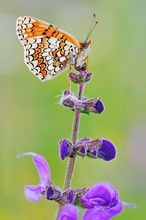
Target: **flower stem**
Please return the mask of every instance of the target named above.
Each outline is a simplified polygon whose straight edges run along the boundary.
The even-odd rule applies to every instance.
[[[68,189],[70,186],[72,178],[75,165],[76,155],[73,155],[73,157],[70,157],[68,163],[65,179],[63,189],[64,190]],[[72,143],[75,144],[77,140],[78,134],[79,125],[80,121],[80,114],[79,112],[75,112],[73,124],[72,133]],[[80,99],[81,100],[84,89],[84,83],[80,84],[79,83],[78,94],[78,99]],[[59,204],[58,212],[57,213],[56,220],[59,218],[60,213],[63,206],[62,204]]]
[[[70,186],[71,181],[72,179],[74,167],[75,165],[76,155],[73,155],[73,157],[70,157],[68,163],[66,175],[63,189],[65,190],[69,188]],[[75,144],[77,140],[78,134],[79,125],[80,119],[80,114],[79,112],[75,112],[74,120],[73,124],[72,133],[72,143]],[[81,100],[84,88],[84,83],[80,84],[79,83],[78,94],[78,99],[80,99]]]

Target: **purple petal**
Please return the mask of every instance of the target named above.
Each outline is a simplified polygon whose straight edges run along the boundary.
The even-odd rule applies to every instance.
[[[64,206],[59,217],[59,220],[77,220],[78,218],[78,212],[77,208],[73,205],[72,204],[68,204]]]
[[[80,202],[87,208],[92,208],[96,206],[101,207],[103,208],[101,209],[107,209],[116,206],[118,202],[118,193],[114,188],[113,186],[108,183],[104,182],[103,182],[96,184],[90,188],[84,196],[80,198]]]
[[[37,169],[39,176],[42,187],[43,185],[45,188],[50,179],[50,169],[48,164],[44,157],[41,156],[37,154],[35,154],[33,158],[33,161]]]
[[[99,115],[104,109],[104,105],[100,99],[98,100],[97,101],[93,107],[97,112]]]
[[[44,190],[43,186],[39,185],[35,186],[31,185],[27,185],[26,187],[25,185],[25,189],[24,193],[27,200],[34,201],[36,202],[40,200],[42,195],[43,190]]]
[[[102,140],[102,144],[98,151],[99,157],[106,161],[109,161],[115,158],[116,154],[116,149],[114,145],[111,141],[103,139],[100,140]]]
[[[102,209],[98,207],[94,207],[93,209],[88,209],[85,213],[82,219],[83,220],[103,220],[101,219],[107,220],[111,219],[111,218],[120,213],[123,209],[123,205],[121,201],[120,200],[116,206],[109,209]]]
[[[63,160],[67,157],[71,155],[73,151],[72,143],[68,140],[66,139],[64,139],[59,142],[60,150],[60,158]]]

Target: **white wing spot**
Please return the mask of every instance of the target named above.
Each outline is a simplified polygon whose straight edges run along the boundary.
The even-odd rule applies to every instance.
[[[56,45],[56,43],[57,39],[53,38],[51,38],[47,41],[52,45]]]
[[[48,56],[47,55],[46,60],[49,60],[53,58],[50,56]]]
[[[51,59],[48,61],[48,65],[50,65],[54,62],[53,59]]]
[[[61,57],[61,54],[59,50],[57,53],[58,58],[59,57]]]
[[[35,38],[35,43],[39,43],[38,44],[42,42],[42,39],[40,38]]]
[[[48,52],[48,54],[51,50],[52,49],[48,48],[44,50],[44,52]]]
[[[66,58],[64,57],[60,57],[60,62],[62,62],[66,60]]]
[[[50,54],[46,52],[45,52],[41,54],[43,55],[42,56],[46,57]]]
[[[50,71],[54,69],[54,66],[52,64],[48,66],[48,70]]]
[[[28,51],[28,55],[31,55],[35,53],[36,52],[32,49],[28,49],[30,50],[26,50]]]
[[[38,46],[38,44],[34,43],[32,45],[33,50],[34,48],[35,50]]]
[[[55,69],[55,72],[57,72],[61,69],[60,68],[58,65]]]
[[[37,66],[38,62],[37,60],[34,60],[30,63],[34,66],[32,67],[35,68]]]

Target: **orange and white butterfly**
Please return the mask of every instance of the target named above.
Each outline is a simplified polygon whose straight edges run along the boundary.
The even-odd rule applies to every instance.
[[[16,26],[16,32],[18,37],[24,48],[24,59],[26,64],[32,73],[38,77],[39,79],[43,81],[52,79],[64,70],[66,67],[71,66],[78,67],[82,66],[85,61],[87,54],[91,47],[91,41],[87,42],[88,37],[92,30],[88,34],[86,41],[84,43],[80,43],[75,37],[68,33],[58,28],[53,25],[37,19],[29,16],[22,16],[17,19]]]

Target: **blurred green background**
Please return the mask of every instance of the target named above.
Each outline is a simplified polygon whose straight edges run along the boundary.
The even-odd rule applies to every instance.
[[[78,158],[71,187],[88,187],[98,182],[103,181],[110,182],[120,193],[120,197],[122,201],[133,203],[137,204],[137,209],[125,207],[124,212],[114,218],[118,220],[129,219],[135,220],[140,219],[146,219],[146,121],[146,8],[146,0],[95,0],[91,1],[83,0],[65,0],[43,0],[39,1],[31,0],[15,0],[11,1],[5,0],[1,0],[0,5],[0,20],[1,34],[0,51],[1,55],[0,62],[0,173],[0,219],[7,220],[22,219],[33,220],[37,220],[41,219],[46,220],[54,219],[55,212],[57,208],[57,203],[46,201],[43,197],[39,203],[27,201],[24,196],[24,185],[39,183],[37,172],[32,162],[31,157],[27,157],[20,159],[15,159],[19,153],[31,151],[40,154],[46,158],[51,168],[51,176],[55,184],[62,188],[67,163],[67,159],[64,161],[60,161],[58,153],[58,143],[60,139],[65,138],[71,139],[71,133],[73,117],[74,113],[59,105],[60,96],[63,90],[68,89],[68,82],[67,78],[68,70],[53,80],[42,83],[30,72],[24,63],[23,56],[23,49],[17,38],[15,31],[15,27],[16,19],[22,15],[29,15],[49,22],[71,33],[80,41],[84,41],[86,37],[92,18],[92,14],[96,13],[99,23],[91,35],[93,46],[89,54],[89,71],[94,73],[92,81],[86,85],[85,94],[88,98],[95,97],[100,97],[103,101],[105,105],[105,111],[100,115],[82,115],[79,134],[79,138],[88,137],[95,139],[101,137],[111,140],[117,147],[117,156],[115,160],[111,162],[106,162],[99,160],[95,160]],[[72,90],[76,95],[76,86],[72,86]]]

